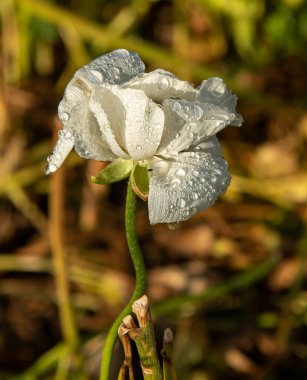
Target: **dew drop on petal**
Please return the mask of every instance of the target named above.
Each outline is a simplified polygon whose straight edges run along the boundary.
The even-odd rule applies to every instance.
[[[171,223],[168,223],[168,228],[171,230],[176,230],[178,228],[179,224],[179,222],[175,222]]]
[[[193,119],[195,120],[199,120],[201,119],[203,115],[203,111],[201,107],[197,105],[195,105],[193,109]]]
[[[175,188],[181,184],[181,180],[177,178],[173,179],[170,183],[170,186],[173,188]]]
[[[45,169],[45,174],[47,174],[47,175],[56,171],[59,168],[53,163],[48,163],[48,164]]]
[[[65,129],[61,129],[63,130],[59,130],[58,135],[60,139],[68,140],[66,141],[68,142],[73,139],[73,135],[67,130]]]
[[[197,177],[199,174],[200,173],[196,170],[193,170],[192,173],[192,175]]]
[[[182,107],[180,103],[178,102],[174,102],[173,104],[172,102],[172,107],[171,107],[174,112],[180,113],[182,109]]]
[[[177,206],[180,208],[184,208],[186,204],[186,202],[183,198],[179,198],[177,201]]]
[[[119,68],[117,67],[113,67],[113,71],[115,79],[119,79],[120,77],[121,72]]]
[[[158,79],[158,86],[160,90],[164,91],[170,86],[169,81],[169,79],[164,76],[160,76]]]
[[[59,114],[59,116],[62,122],[65,122],[69,120],[70,118],[70,114],[66,112],[62,112],[64,113]]]
[[[196,193],[194,191],[191,195],[191,197],[193,200],[197,200],[199,197],[200,196]]]
[[[226,86],[223,82],[219,82],[213,89],[212,87],[212,91],[215,96],[220,96],[224,95],[224,94],[226,90]]]
[[[179,177],[184,177],[186,173],[184,169],[180,168],[175,172],[175,175]]]
[[[137,144],[136,149],[140,151],[142,148],[139,144],[138,146]]]

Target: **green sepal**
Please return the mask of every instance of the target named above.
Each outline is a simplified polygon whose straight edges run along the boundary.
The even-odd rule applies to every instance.
[[[92,176],[91,181],[96,184],[109,184],[120,181],[128,177],[131,172],[133,168],[133,160],[127,160],[119,158],[109,164],[102,170],[100,172],[97,176]]]
[[[139,196],[142,200],[147,201],[149,192],[149,175],[147,166],[144,166],[136,165],[133,170],[131,174],[131,182],[133,191]]]

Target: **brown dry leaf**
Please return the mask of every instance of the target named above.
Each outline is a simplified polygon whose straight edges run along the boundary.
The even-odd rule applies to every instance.
[[[213,243],[212,255],[217,258],[223,258],[231,256],[236,250],[236,244],[231,240],[227,238],[220,238],[215,240],[214,245]]]
[[[256,338],[257,342],[257,346],[261,353],[265,354],[263,355],[271,356],[275,354],[277,352],[278,348],[278,343],[275,338],[265,333],[259,333]]]
[[[279,291],[281,290],[288,289],[293,283],[295,279],[300,268],[300,261],[296,258],[289,258],[291,259],[286,259],[280,263],[274,272],[270,275],[268,280],[270,288],[275,291]]]
[[[168,266],[168,267],[153,269],[148,272],[147,280],[148,284],[148,294],[150,299],[154,300],[166,298],[170,297],[183,291],[187,287],[188,283],[188,277],[186,271],[176,266]]]
[[[227,194],[236,193],[245,193],[262,198],[266,199],[279,206],[289,208],[293,208],[295,203],[307,203],[307,175],[304,173],[296,173],[298,174],[289,175],[278,178],[264,178],[260,181],[259,179],[249,178],[236,176],[232,176],[232,181],[230,186],[228,189]]]
[[[235,348],[230,348],[232,349],[227,350],[225,354],[225,359],[228,365],[235,370],[240,373],[245,374],[251,374],[255,373],[258,369],[258,368],[255,362],[254,362],[247,356],[241,351]]]
[[[307,139],[307,114],[303,114],[301,118],[298,123],[298,131],[304,139]]]
[[[287,175],[294,173],[298,170],[298,164],[296,155],[291,146],[286,141],[281,142],[273,143],[270,142],[262,145],[255,151],[253,151],[251,165],[250,169],[253,175],[257,178],[266,178],[277,177]]]

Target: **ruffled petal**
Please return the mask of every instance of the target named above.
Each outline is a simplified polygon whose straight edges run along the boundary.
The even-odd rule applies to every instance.
[[[59,137],[51,155],[48,158],[48,164],[45,171],[48,174],[55,171],[60,167],[74,146],[76,151],[81,157],[88,159],[93,159],[101,161],[111,161],[116,158],[116,155],[112,152],[108,143],[102,136],[97,122],[94,116],[89,109],[89,97],[81,91],[79,99],[75,106],[71,109],[66,109],[66,103],[62,101],[59,106],[60,111],[59,115],[64,127],[59,133]]]
[[[96,119],[98,123],[103,140],[107,142],[114,155],[126,159],[130,157],[125,150],[125,143],[120,139],[120,134],[115,132],[120,131],[123,127],[125,116],[123,111],[122,113],[122,106],[121,102],[114,101],[115,95],[111,89],[95,87],[89,102],[89,107]]]
[[[62,113],[64,114],[64,118],[74,110],[82,99],[84,95],[90,96],[92,91],[96,86],[103,87],[109,87],[112,85],[119,85],[129,80],[140,73],[144,72],[145,66],[139,57],[137,53],[128,51],[123,49],[119,49],[99,57],[81,68],[76,72],[71,80],[66,87],[63,99],[60,104],[58,109],[60,118],[62,119]]]
[[[94,100],[92,106],[94,110],[94,115],[89,109],[90,98],[97,88],[108,88],[122,83],[129,80],[144,71],[145,66],[136,53],[121,49],[104,55],[79,69],[67,86],[62,100],[59,105],[58,110],[59,116],[64,126],[64,131],[70,133],[73,137],[76,151],[83,158],[105,161],[109,161],[119,157],[125,158],[129,156],[116,144],[116,140],[111,138],[112,134],[110,127],[103,111],[97,105]],[[59,156],[59,152],[62,148],[64,140],[60,139],[59,144],[55,146],[56,151],[49,159],[52,164],[52,169],[61,165],[63,161],[54,158]],[[51,163],[46,170],[51,172]]]
[[[122,149],[132,158],[137,161],[149,158],[154,155],[160,142],[164,126],[164,114],[162,108],[147,97],[142,90],[110,88],[112,89],[99,89],[93,94],[92,99],[95,99],[96,116],[100,118],[104,110],[112,130],[113,136],[103,132],[108,142],[116,140]],[[93,101],[91,100],[90,105],[93,110]],[[116,153],[123,157],[117,149]]]
[[[148,203],[150,224],[163,223],[172,223],[186,220],[199,211],[206,209],[215,203],[218,196],[226,191],[230,181],[230,176],[228,169],[227,162],[220,157],[215,157],[210,154],[197,151],[180,153],[177,160],[162,160],[153,164],[151,174]]]
[[[167,71],[161,69],[157,69],[149,73],[139,75],[123,85],[124,88],[131,88],[143,90],[147,96],[156,102],[161,103],[165,99],[173,97],[174,98],[179,98],[189,100],[194,100],[198,92],[195,88],[194,88],[187,82],[179,79],[173,74]]]
[[[232,94],[232,92],[225,84],[222,79],[216,77],[212,77],[202,82],[198,89],[199,91],[196,100],[200,102],[212,104],[228,110],[228,112],[233,113],[237,116],[235,118],[230,125],[241,126],[243,119],[241,115],[236,112],[237,96]]]
[[[219,142],[217,137],[214,135],[201,142],[194,146],[192,146],[188,149],[185,151],[190,152],[200,152],[210,154],[213,156],[218,157],[222,157],[222,150]]]
[[[124,49],[118,49],[97,58],[77,71],[70,83],[80,77],[93,85],[103,83],[113,85],[117,85],[122,84],[137,75],[144,72],[145,66],[137,53],[128,51]]]
[[[176,155],[180,152],[186,150],[191,146],[197,145],[200,142],[217,133],[222,129],[233,122],[236,117],[235,113],[230,113],[227,109],[223,109],[215,105],[206,103],[192,102],[184,100],[167,99],[163,103],[163,110],[165,114],[165,126],[161,141],[157,153],[164,156],[171,156]]]

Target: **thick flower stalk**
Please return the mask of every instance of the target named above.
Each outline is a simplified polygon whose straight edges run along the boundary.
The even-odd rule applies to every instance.
[[[160,69],[144,74],[145,66],[136,53],[123,50],[117,50],[100,57],[78,70],[67,86],[64,97],[59,106],[59,116],[63,125],[53,152],[49,157],[46,173],[54,172],[60,167],[73,147],[82,158],[111,162],[108,167],[94,178],[94,182],[108,183],[131,176],[131,182],[136,193],[144,199],[148,199],[149,218],[151,224],[162,223],[174,223],[188,219],[198,211],[208,208],[215,202],[218,196],[226,191],[230,181],[227,163],[222,157],[222,152],[216,134],[227,125],[241,126],[243,119],[236,111],[236,98],[220,78],[211,78],[202,82],[197,89],[188,83],[179,79],[171,73]]]

